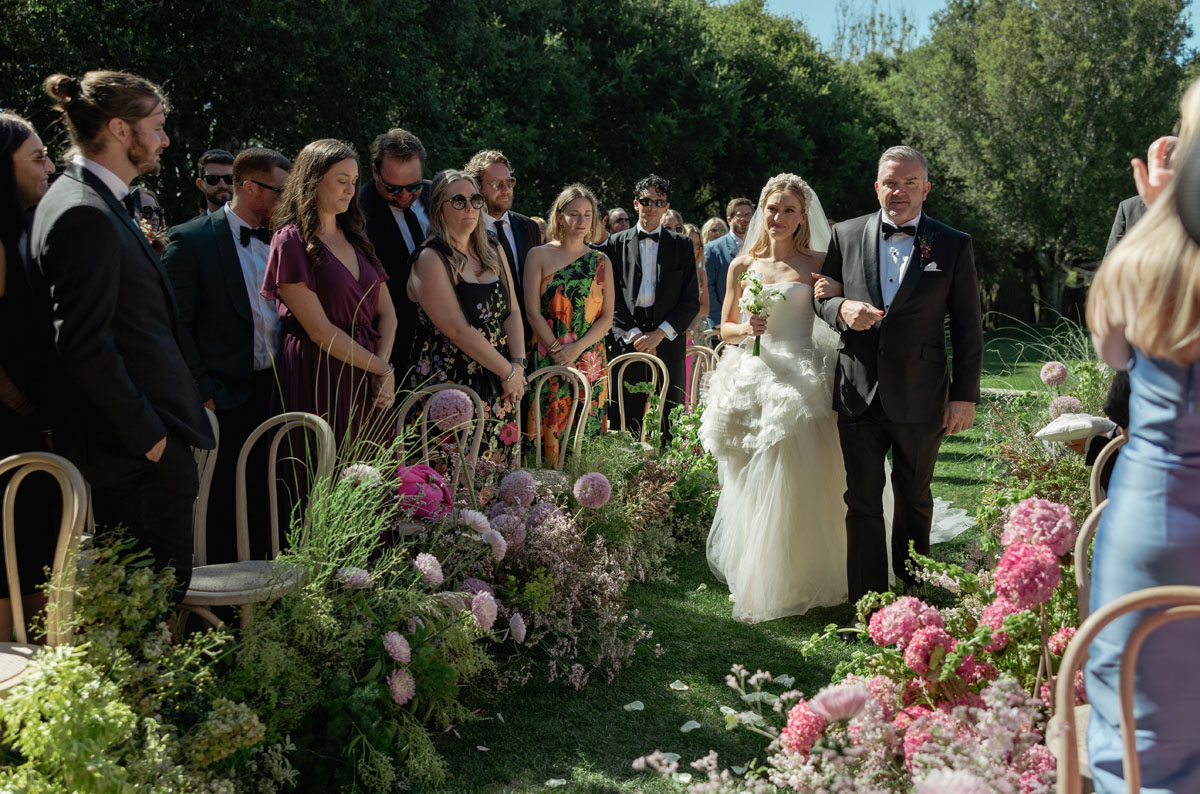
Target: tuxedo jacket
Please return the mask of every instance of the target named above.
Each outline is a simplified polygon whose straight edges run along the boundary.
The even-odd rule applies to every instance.
[[[1147,212],[1147,206],[1139,196],[1134,196],[1124,200],[1119,204],[1104,255],[1107,256],[1127,232]]]
[[[170,229],[167,236],[168,243],[162,257],[178,305],[181,348],[202,400],[213,399],[218,409],[235,408],[250,399],[254,362],[254,321],[239,256],[226,213],[223,208],[211,214],[202,215]]]
[[[208,449],[215,447],[210,425],[180,347],[177,309],[164,268],[139,228],[103,182],[80,165],[72,164],[48,191],[38,206],[31,237],[31,284],[40,315],[53,325],[60,403],[57,407],[56,447],[78,464],[93,485],[111,484],[146,464],[144,454],[171,431],[193,446]]]
[[[715,328],[723,321],[722,312],[726,289],[729,263],[738,255],[741,245],[732,234],[728,233],[704,246],[705,263],[710,299],[709,317]]]
[[[639,228],[635,225],[629,229],[611,235],[603,250],[612,263],[616,294],[612,333],[618,337],[636,326],[646,333],[656,330],[663,321],[668,322],[676,333],[675,339],[662,341],[657,350],[661,359],[683,359],[686,347],[686,331],[700,309],[698,272],[690,239],[661,227],[658,255],[658,275],[654,304],[650,309],[652,320],[648,327],[634,321],[634,307],[642,277],[642,268],[637,234]]]
[[[880,212],[836,224],[821,273],[843,283],[844,297],[815,300],[817,312],[840,333],[838,362],[835,374],[833,399],[835,411],[851,417],[863,414],[877,394],[886,417],[897,423],[935,422],[942,418],[947,400],[978,403],[983,346],[980,300],[971,237],[923,214],[917,229],[912,255],[894,300],[882,321],[866,331],[848,330],[837,311],[845,299],[865,301],[883,310],[879,255]],[[952,367],[947,365],[946,331],[947,317],[953,352]]]
[[[516,245],[513,255],[515,261],[510,263],[518,295],[522,295],[524,268],[528,253],[533,248],[543,244],[540,228],[530,217],[511,211],[507,214],[511,220],[513,235]]]

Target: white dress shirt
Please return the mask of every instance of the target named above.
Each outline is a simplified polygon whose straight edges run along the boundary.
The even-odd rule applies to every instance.
[[[652,307],[655,302],[659,272],[658,259],[659,243],[647,237],[638,241],[640,263],[642,270],[642,276],[635,302],[635,307],[642,308]],[[676,332],[668,322],[663,321],[658,328],[663,331],[668,340],[675,340]],[[624,334],[622,338],[627,344],[643,332],[636,326]],[[644,230],[639,220],[635,227],[636,232],[666,234],[661,224],[653,230]]]
[[[404,215],[404,210],[388,204],[391,211],[411,254],[425,239],[413,240],[409,227]],[[417,198],[410,207],[416,216],[423,234],[427,233],[429,222],[428,214],[422,204],[421,200]]]
[[[110,190],[118,201],[122,201],[131,191],[129,185],[118,176],[106,167],[81,155],[74,155],[73,163],[80,165],[88,170],[100,179]]]
[[[892,223],[880,211],[881,222],[878,242],[879,246],[880,282],[884,312],[889,309],[904,278],[913,253],[916,240],[915,236],[895,234],[889,239],[884,239],[882,222]],[[900,225],[918,227],[923,213],[918,213],[917,218]]]
[[[280,325],[275,301],[263,297],[260,292],[265,276],[269,251],[269,245],[255,237],[250,238],[248,246],[241,246],[240,236],[242,227],[254,228],[233,211],[231,205],[227,203],[224,208],[240,263],[243,280],[249,299],[254,328],[254,369],[258,371],[270,369],[278,349]]]
[[[515,258],[517,249],[513,232],[513,226],[510,212],[506,211],[500,219],[496,219],[489,215],[485,215],[485,221],[488,231],[496,233],[496,224],[503,221],[503,229],[509,245],[509,250],[513,252]],[[509,266],[515,270],[517,266],[516,262],[511,262]]]

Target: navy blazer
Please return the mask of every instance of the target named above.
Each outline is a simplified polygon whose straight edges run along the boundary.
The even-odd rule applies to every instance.
[[[729,264],[739,254],[741,243],[730,232],[704,246],[704,254],[710,301],[710,307],[708,316],[714,328],[722,323],[722,309],[725,296]]]

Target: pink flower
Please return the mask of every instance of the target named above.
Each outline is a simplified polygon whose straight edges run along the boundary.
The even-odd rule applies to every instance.
[[[345,566],[338,570],[336,577],[341,584],[348,588],[366,588],[371,586],[371,581],[369,572],[361,568],[350,566]]]
[[[896,682],[886,676],[878,675],[865,679],[852,675],[845,679],[845,683],[854,683],[866,687],[875,701],[880,706],[884,720],[891,720],[896,714],[898,707],[898,688]]]
[[[411,650],[409,644],[404,636],[394,631],[389,631],[383,636],[382,640],[383,648],[392,659],[403,664],[408,664],[411,660]]]
[[[577,479],[574,485],[573,492],[577,500],[582,506],[594,509],[598,509],[608,502],[611,496],[611,484],[604,474],[597,472],[590,472]]]
[[[986,783],[967,770],[953,770],[944,768],[934,770],[915,786],[914,794],[993,794],[993,789]]]
[[[515,421],[507,424],[502,427],[499,436],[500,441],[507,446],[511,446],[517,442],[519,434]]]
[[[470,397],[463,391],[459,389],[444,389],[437,392],[430,398],[427,416],[442,432],[448,432],[466,425],[474,418],[474,406]]]
[[[1047,546],[1058,556],[1064,556],[1072,552],[1077,532],[1077,527],[1067,506],[1036,498],[1028,498],[1016,505],[1011,511],[1002,536],[1002,541],[1006,546],[1018,541]]]
[[[523,547],[526,536],[525,524],[519,517],[509,514],[505,514],[493,519],[493,529],[500,533],[506,542],[510,554],[514,554]]]
[[[783,747],[799,755],[807,755],[811,750],[814,743],[823,733],[825,726],[824,718],[812,711],[802,698],[789,712],[787,723],[780,736],[780,740]]]
[[[994,571],[994,584],[996,593],[1024,610],[1046,603],[1062,579],[1057,557],[1051,549],[1045,546],[1016,542],[1006,549]]]
[[[1067,368],[1061,363],[1057,361],[1050,361],[1043,366],[1040,372],[1040,376],[1043,383],[1050,386],[1057,386],[1062,384],[1066,380],[1068,373]]]
[[[828,685],[809,701],[809,707],[811,711],[829,722],[849,721],[859,714],[865,706],[868,696],[867,690],[855,684]]]
[[[414,565],[421,574],[424,581],[431,587],[437,587],[441,585],[443,581],[443,573],[439,561],[431,554],[422,552],[416,555],[414,561]]]
[[[940,665],[941,659],[954,648],[954,641],[941,627],[930,626],[917,630],[912,637],[904,653],[904,662],[916,673],[923,674]]]
[[[494,557],[498,561],[503,560],[507,550],[507,543],[504,537],[500,533],[493,529],[489,529],[481,535],[481,539],[490,546]]]
[[[467,592],[473,595],[485,591],[493,594],[492,588],[487,582],[475,577],[466,577],[462,583],[462,588]]]
[[[486,632],[491,631],[497,616],[497,605],[491,593],[486,591],[482,591],[476,594],[470,605],[470,610],[478,625]]]
[[[415,682],[413,678],[406,670],[396,669],[387,678],[387,683],[392,695],[393,701],[398,705],[403,706],[412,699],[415,693]]]
[[[1075,679],[1075,696],[1074,705],[1078,706],[1087,703],[1085,683],[1082,670],[1077,668]],[[1043,683],[1040,691],[1043,702],[1050,706],[1054,703],[1057,676],[1050,676],[1047,681]]]
[[[919,629],[925,627],[935,627],[944,628],[944,620],[937,609],[912,596],[903,596],[891,604],[877,611],[872,615],[868,628],[868,634],[877,645],[884,646],[895,644],[899,650],[904,650],[914,633]]]
[[[1000,630],[1005,617],[1024,611],[1003,597],[999,597],[985,608],[980,619],[980,625],[987,626],[993,630],[992,642],[984,647],[984,651],[995,652],[1001,650],[1006,647],[1010,639],[1008,634]]]
[[[561,512],[557,506],[552,503],[543,502],[533,506],[526,519],[526,527],[530,529],[535,528],[548,519],[561,514]]]
[[[604,364],[600,354],[595,351],[589,350],[581,355],[575,365],[578,370],[583,373],[588,380],[589,384],[593,384],[598,380],[604,376]]]
[[[1048,641],[1048,648],[1052,654],[1059,656],[1063,655],[1069,643],[1076,632],[1076,627],[1062,627],[1051,636]]]
[[[362,463],[355,463],[346,467],[339,480],[353,487],[359,487],[365,485],[377,485],[382,483],[382,476],[378,469],[368,464]]]
[[[514,613],[509,620],[509,628],[514,640],[518,644],[524,643],[527,629],[524,621],[522,617],[519,613]]]
[[[459,512],[459,520],[461,524],[468,527],[478,534],[482,534],[486,532],[491,528],[488,519],[483,513],[474,510],[464,509]]]
[[[1079,413],[1082,407],[1080,400],[1074,396],[1068,395],[1063,395],[1054,398],[1050,403],[1049,412],[1052,419],[1057,419],[1060,415],[1070,413]]]
[[[1045,744],[1033,744],[1015,760],[1015,767],[1020,773],[1019,783],[1021,794],[1033,794],[1037,792],[1048,791],[1056,779],[1057,767],[1057,761],[1052,751]]]
[[[934,711],[913,721],[905,732],[903,743],[906,764],[910,769],[914,769],[914,757],[926,744],[940,739],[949,743],[965,745],[970,741],[972,732],[969,727],[943,711]]]
[[[500,497],[510,505],[519,505],[523,507],[529,506],[537,496],[535,480],[529,472],[518,470],[507,475],[501,480],[499,488]]]

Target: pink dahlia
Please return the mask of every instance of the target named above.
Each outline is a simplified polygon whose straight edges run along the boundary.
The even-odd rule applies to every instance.
[[[925,627],[935,627],[944,628],[944,620],[937,609],[912,596],[902,596],[891,604],[877,611],[872,615],[868,628],[868,634],[875,643],[880,646],[896,645],[900,650],[904,650],[914,633],[919,629]]]
[[[486,632],[491,630],[497,617],[497,605],[491,593],[486,591],[481,591],[475,595],[470,606],[470,610],[478,625]]]
[[[1061,362],[1055,361],[1050,361],[1043,366],[1040,372],[1040,376],[1043,383],[1050,386],[1058,386],[1065,382],[1068,374],[1067,368]]]
[[[383,648],[392,659],[403,664],[408,664],[411,660],[411,649],[409,644],[403,635],[395,631],[389,631],[383,636],[382,640]]]
[[[528,507],[536,497],[537,493],[535,480],[530,472],[518,470],[507,475],[500,481],[499,492],[501,498],[510,505],[519,505],[523,507]]]
[[[404,669],[396,669],[386,679],[394,702],[398,705],[403,706],[412,699],[415,694],[415,682],[412,676]]]
[[[463,391],[459,389],[444,389],[437,392],[430,398],[427,416],[442,432],[448,432],[466,425],[474,418],[474,405],[470,397]]]
[[[437,587],[441,585],[443,581],[443,573],[439,561],[431,554],[422,552],[416,555],[414,562],[414,566],[421,574],[424,581],[431,587]]]
[[[524,621],[522,617],[519,613],[514,613],[509,620],[509,628],[514,640],[518,644],[524,643],[527,629]]]
[[[478,534],[482,534],[486,532],[491,528],[489,520],[483,513],[469,509],[462,509],[459,514],[459,522],[463,525],[469,528]]]
[[[1002,541],[1006,546],[1018,541],[1047,546],[1058,556],[1065,556],[1072,551],[1078,530],[1069,508],[1064,505],[1037,498],[1028,498],[1016,505],[1011,511],[1002,536]]]
[[[497,531],[493,529],[489,529],[481,535],[482,541],[488,544],[496,561],[502,561],[507,553],[507,543],[504,537]]]
[[[611,496],[611,484],[604,474],[597,472],[592,472],[583,475],[577,479],[574,485],[573,492],[580,505],[593,509],[598,509],[608,502]]]
[[[1024,611],[1004,597],[999,597],[985,608],[980,619],[980,624],[993,629],[992,642],[984,647],[985,651],[993,652],[1001,650],[1007,646],[1010,638],[1008,634],[1000,630],[1005,617]]]
[[[914,790],[914,794],[993,794],[993,788],[967,770],[954,770],[942,768],[933,771],[917,784]]]
[[[341,584],[348,588],[365,588],[370,587],[371,581],[369,572],[361,568],[350,566],[345,566],[338,570],[336,577]]]
[[[913,635],[904,653],[904,661],[915,673],[922,674],[927,672],[933,667],[940,664],[941,659],[954,648],[954,641],[942,627],[930,626],[918,630]]]
[[[1062,579],[1057,557],[1049,547],[1021,542],[1017,542],[1008,546],[997,565],[994,574],[994,583],[997,594],[1023,609],[1029,609],[1047,602]]]
[[[808,702],[811,711],[829,722],[849,721],[861,713],[870,694],[863,687],[853,684],[830,685],[823,689]]]
[[[1068,414],[1079,413],[1082,407],[1080,400],[1074,396],[1068,395],[1061,395],[1052,400],[1049,408],[1049,412],[1052,419],[1055,419],[1064,414]]]
[[[1076,627],[1062,627],[1051,636],[1048,641],[1048,648],[1052,654],[1059,656],[1063,655],[1069,643],[1076,633]]]
[[[811,750],[815,742],[822,734],[825,727],[825,719],[811,709],[802,698],[789,712],[786,726],[783,730],[780,739],[783,747],[799,755],[807,755]]]

